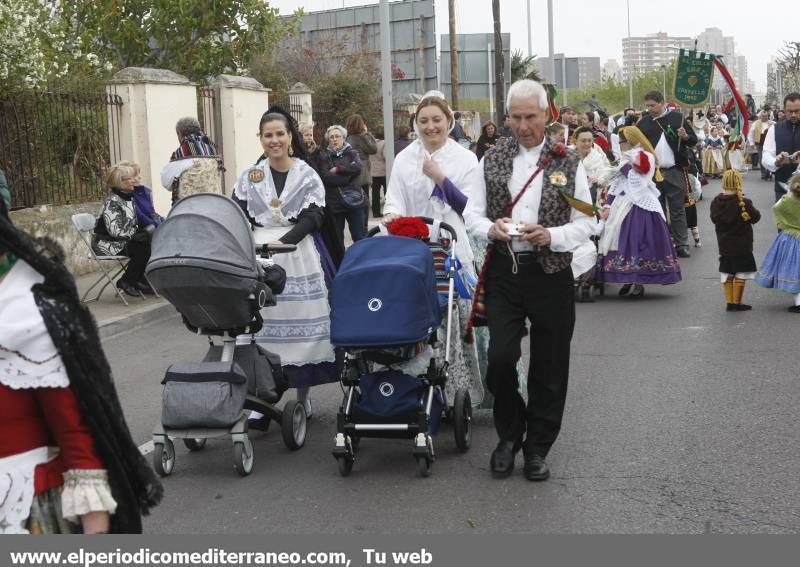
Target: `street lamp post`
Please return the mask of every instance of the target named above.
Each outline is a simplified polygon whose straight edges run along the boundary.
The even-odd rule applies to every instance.
[[[633,68],[628,69],[629,96],[629,107],[633,108]],[[630,40],[631,36],[630,27],[630,0],[626,0],[627,10],[627,27],[628,45],[629,51],[631,48],[631,44]]]

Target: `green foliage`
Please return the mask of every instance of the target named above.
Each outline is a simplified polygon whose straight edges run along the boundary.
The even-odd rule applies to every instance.
[[[589,101],[593,93],[598,101],[611,115],[620,112],[629,106],[629,86],[627,82],[617,82],[611,77],[605,77],[600,83],[579,89],[569,89],[567,93],[567,103],[575,110],[579,112],[589,110]],[[675,74],[675,62],[664,70],[658,69],[635,77],[633,83],[633,107],[642,108],[644,104],[644,96],[646,92],[653,90],[663,91],[667,100],[671,99]],[[556,102],[558,106],[562,106],[564,93],[560,91]],[[663,90],[666,83],[666,92]]]
[[[511,83],[521,79],[529,79],[540,81],[542,80],[535,66],[536,55],[525,56],[521,50],[513,50],[511,58]]]
[[[62,12],[59,22],[72,42],[78,43],[118,69],[129,66],[144,66],[170,69],[201,83],[220,73],[246,73],[247,67],[255,54],[273,50],[280,38],[297,30],[298,18],[280,19],[277,10],[261,0],[213,0],[200,2],[193,0],[73,0],[59,2]]]
[[[331,75],[321,75],[313,81],[311,86],[314,92],[314,98],[315,112],[330,113],[326,122],[344,125],[348,117],[355,113],[361,114],[370,128],[382,123],[382,101],[380,97],[380,83],[362,78],[354,78],[345,72]]]

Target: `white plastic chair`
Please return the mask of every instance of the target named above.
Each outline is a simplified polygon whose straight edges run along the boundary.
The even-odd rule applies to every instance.
[[[99,300],[106,287],[110,284],[119,298],[123,301],[125,305],[129,305],[124,295],[114,284],[114,280],[126,269],[129,258],[123,255],[97,255],[91,245],[91,237],[86,235],[93,233],[96,222],[95,216],[90,213],[78,213],[71,216],[72,223],[78,233],[81,240],[89,251],[89,258],[94,260],[98,265],[101,271],[101,275],[84,294],[81,299],[82,304]],[[95,296],[87,298],[94,288],[105,282]],[[117,264],[109,270],[104,264],[110,262]]]

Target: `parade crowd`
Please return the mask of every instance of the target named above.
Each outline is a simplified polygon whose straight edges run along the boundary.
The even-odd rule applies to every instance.
[[[709,205],[719,248],[719,271],[727,312],[751,310],[742,300],[747,280],[791,294],[790,312],[800,314],[800,93],[786,95],[782,109],[752,107],[748,132],[724,108],[682,109],[668,102],[660,91],[647,92],[640,108],[609,116],[596,101],[586,114],[564,107],[553,122],[546,90],[537,82],[522,79],[509,88],[503,125],[486,122],[474,144],[465,134],[458,115],[437,90],[424,94],[409,125],[397,128],[393,169],[387,179],[383,131],[372,131],[358,113],[327,129],[319,140],[279,106],[268,109],[257,124],[260,146],[253,146],[253,164],[241,172],[230,194],[251,223],[257,242],[292,244],[296,250],[273,258],[292,282],[276,306],[264,309],[264,324],[253,340],[280,356],[290,384],[309,417],[313,416],[312,387],[340,380],[342,356],[330,343],[328,292],[345,254],[345,224],[354,243],[366,238],[370,214],[380,219],[381,232],[433,240],[440,236],[403,221],[409,217],[427,217],[455,227],[459,275],[467,293],[455,301],[447,390],[468,389],[473,406],[481,405],[486,389],[493,395],[493,416],[498,442],[489,459],[494,477],[509,477],[521,451],[525,479],[542,482],[550,476],[547,455],[558,437],[565,408],[576,301],[591,301],[610,284],[632,302],[644,295],[647,286],[676,284],[682,280],[680,261],[702,245],[696,204],[712,179],[721,178],[721,191]],[[10,479],[7,492],[15,497],[0,502],[0,532],[140,532],[142,515],[159,502],[163,489],[131,438],[94,325],[55,246],[15,229],[9,218],[10,201],[3,192],[0,239],[0,471]],[[154,294],[145,274],[153,237],[163,220],[154,210],[151,189],[141,184],[138,164],[120,161],[107,171],[108,194],[98,217],[92,246],[100,254],[131,258],[116,286],[125,295]],[[177,200],[198,192],[218,192],[223,164],[213,143],[192,118],[176,122],[176,149],[162,172],[161,183]],[[777,235],[766,257],[759,262],[753,255],[753,228],[762,215],[743,193],[743,175],[759,170],[762,182],[774,182]],[[267,416],[250,414],[250,428],[267,428]],[[522,364],[523,336],[528,336],[529,365]]]

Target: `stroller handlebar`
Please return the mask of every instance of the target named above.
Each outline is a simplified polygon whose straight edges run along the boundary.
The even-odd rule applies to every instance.
[[[449,234],[451,241],[456,242],[457,240],[457,235],[455,229],[449,224],[444,222],[440,222],[439,226],[441,231],[442,229]],[[433,225],[436,221],[430,217],[419,216],[411,218],[416,218],[429,225]],[[380,227],[374,227],[368,231],[368,237],[374,236],[380,232]]]
[[[293,244],[285,244],[279,241],[272,241],[264,244],[260,246],[256,246],[256,253],[262,257],[267,258],[274,254],[292,252],[296,250],[297,246]]]

